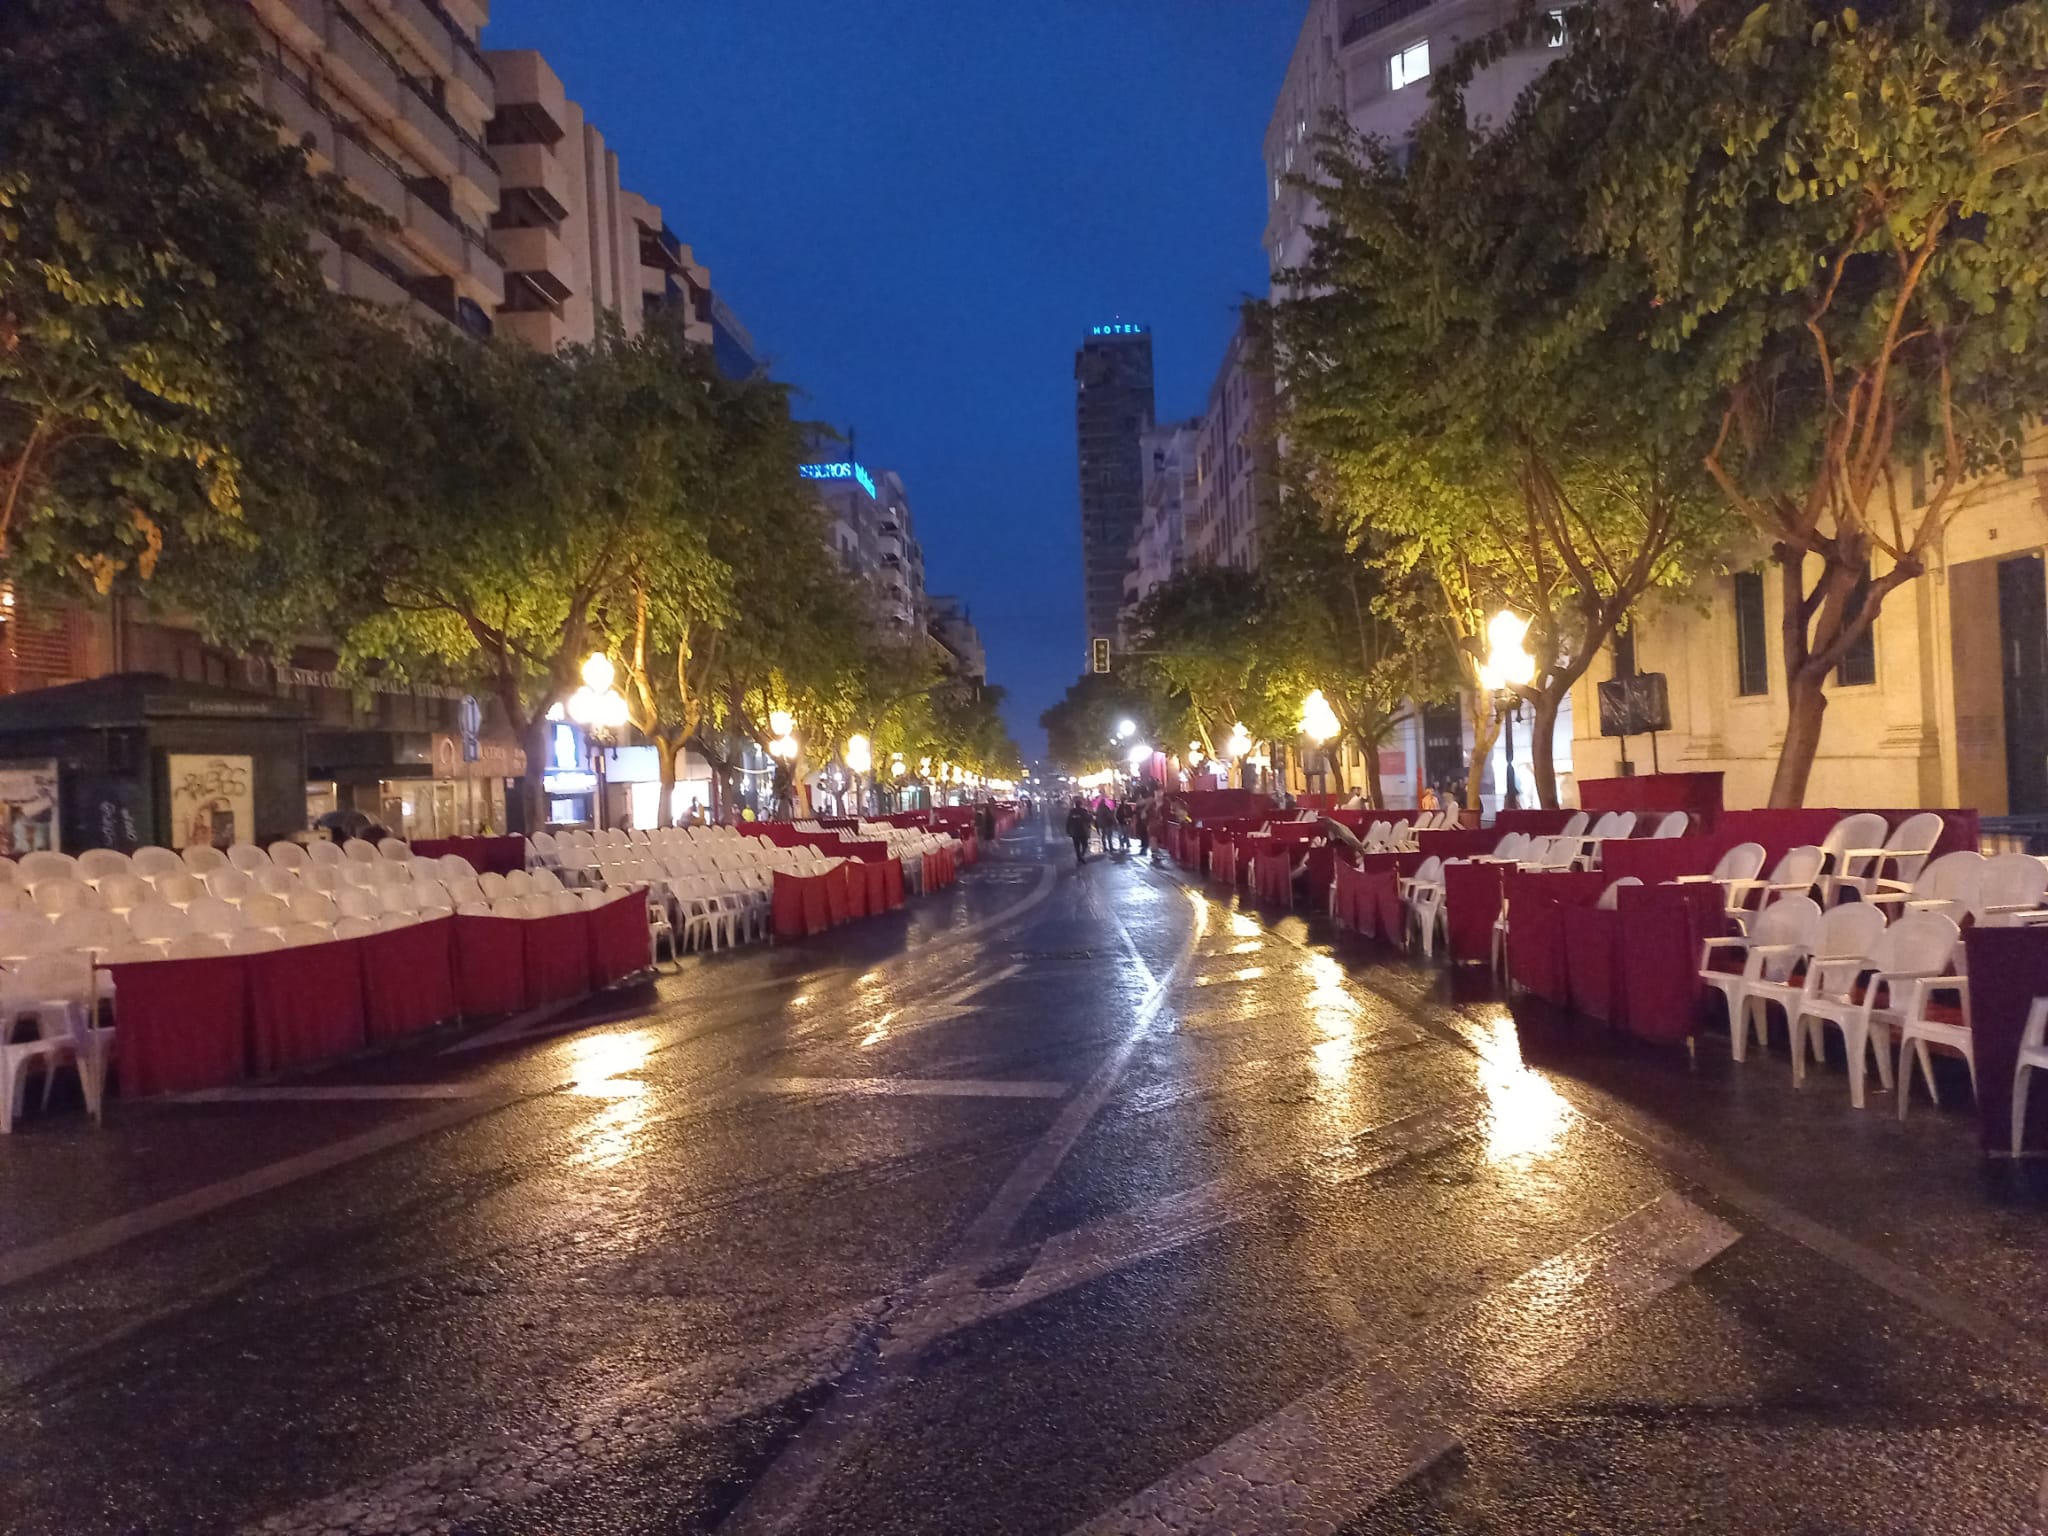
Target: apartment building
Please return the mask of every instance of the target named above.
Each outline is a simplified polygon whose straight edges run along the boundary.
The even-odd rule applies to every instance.
[[[1187,559],[1196,564],[1257,568],[1263,556],[1277,490],[1273,379],[1260,340],[1247,321],[1233,333],[1211,387],[1194,448],[1195,485],[1187,521]]]
[[[1197,483],[1196,451],[1202,423],[1199,417],[1152,428],[1140,438],[1144,462],[1143,509],[1127,566],[1125,604],[1125,637],[1128,644],[1133,611],[1151,591],[1178,575],[1189,561],[1185,519],[1195,499]]]
[[[504,262],[490,224],[500,198],[499,166],[483,135],[495,111],[496,85],[477,37],[489,14],[485,0],[249,0],[260,38],[257,89],[264,104],[306,149],[316,169],[333,172],[391,220],[391,228],[351,230],[340,242],[320,241],[321,260],[330,282],[343,292],[482,335],[491,332],[504,289]]]
[[[1076,430],[1087,639],[1117,636],[1126,594],[1126,567],[1143,509],[1144,468],[1140,442],[1155,420],[1152,337],[1146,326],[1124,322],[1093,326],[1075,356]]]
[[[929,600],[929,632],[950,657],[951,670],[962,680],[979,685],[986,681],[987,667],[985,647],[964,599],[954,595],[933,595]]]
[[[1289,184],[1289,178],[1313,174],[1316,139],[1336,117],[1358,132],[1398,146],[1409,137],[1428,106],[1430,76],[1449,63],[1463,44],[1484,37],[1517,14],[1516,0],[1311,0],[1265,139],[1269,213],[1264,242],[1274,274],[1296,267],[1305,258],[1318,211],[1312,194]],[[1561,11],[1536,46],[1513,50],[1475,75],[1465,94],[1468,116],[1477,121],[1502,121],[1527,83],[1549,63],[1564,42]]]
[[[893,471],[872,472],[852,459],[811,463],[803,468],[828,516],[828,542],[845,572],[862,584],[869,594],[875,621],[886,633],[908,636],[924,632],[927,616],[923,552],[915,534],[907,492],[900,475]]]

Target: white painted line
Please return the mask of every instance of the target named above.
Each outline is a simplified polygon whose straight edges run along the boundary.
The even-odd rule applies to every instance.
[[[757,1078],[750,1086],[755,1092],[795,1095],[971,1097],[1054,1099],[1066,1096],[1068,1084],[1046,1081],[968,1079],[845,1078]]]
[[[417,1139],[454,1126],[515,1101],[514,1095],[503,1094],[457,1101],[199,1188],[11,1252],[0,1252],[0,1288],[105,1251],[131,1239],[153,1233]]]
[[[1591,1346],[1728,1248],[1740,1234],[1675,1193],[1667,1193],[1422,1333],[1387,1338],[1346,1375],[1300,1399],[1080,1528],[1076,1536],[1155,1536],[1165,1530],[1180,1536],[1332,1536],[1369,1506],[1458,1444],[1477,1422],[1504,1408],[1543,1376]]]
[[[486,1085],[471,1083],[365,1085],[264,1085],[201,1090],[168,1097],[166,1103],[193,1104],[451,1100],[476,1098],[490,1092]]]

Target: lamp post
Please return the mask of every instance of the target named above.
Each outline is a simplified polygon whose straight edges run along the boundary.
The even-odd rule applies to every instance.
[[[800,744],[795,735],[795,722],[790,712],[778,709],[770,711],[769,724],[773,734],[768,751],[777,764],[774,782],[775,814],[777,819],[794,820],[795,799],[794,788],[794,767],[800,752]]]
[[[1232,761],[1239,764],[1239,787],[1246,787],[1243,782],[1244,761],[1253,748],[1247,727],[1240,721],[1234,724],[1225,744],[1225,753]]]
[[[604,830],[607,822],[604,748],[618,743],[618,734],[628,721],[627,700],[615,689],[616,670],[606,654],[594,651],[581,665],[582,686],[567,700],[566,713],[582,728],[591,749],[596,782],[592,821],[598,830]]]
[[[1341,724],[1321,690],[1317,688],[1311,691],[1304,702],[1302,714],[1298,727],[1302,734],[1317,747],[1323,758],[1323,792],[1328,793],[1329,759],[1327,744],[1341,733]]]
[[[1535,661],[1522,644],[1529,621],[1503,609],[1488,621],[1489,654],[1478,666],[1480,686],[1492,695],[1496,708],[1503,712],[1504,791],[1500,807],[1504,809],[1519,805],[1519,791],[1514,768],[1514,723],[1521,699],[1517,688],[1532,682],[1535,672]]]
[[[868,736],[856,732],[848,739],[842,755],[848,770],[852,777],[857,817],[863,809],[861,784],[863,778],[872,769],[872,749]]]

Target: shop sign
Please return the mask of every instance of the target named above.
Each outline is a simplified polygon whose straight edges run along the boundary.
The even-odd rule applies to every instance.
[[[259,657],[245,657],[245,669],[251,686],[265,687],[267,677],[273,677],[278,688],[328,689],[343,692],[415,697],[460,702],[468,698],[462,689],[453,687],[385,678],[358,677],[331,669],[324,670],[272,664]]]
[[[53,760],[0,764],[0,854],[16,856],[35,851],[60,851],[57,818],[58,792],[58,764]]]
[[[434,733],[431,738],[431,772],[434,779],[497,778],[519,778],[526,773],[526,753],[517,744],[500,738],[477,737],[466,739],[453,733]],[[474,755],[464,750],[473,742]]]

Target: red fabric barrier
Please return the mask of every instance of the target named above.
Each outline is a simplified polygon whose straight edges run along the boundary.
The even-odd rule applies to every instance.
[[[455,918],[451,916],[384,931],[353,942],[359,954],[367,1039],[374,1043],[398,1038],[455,1017],[459,1011],[454,973]]]
[[[228,1086],[247,1078],[248,978],[244,956],[118,964],[109,968],[117,993],[118,1048],[114,1059],[123,1095],[136,1096]]]
[[[903,865],[899,859],[891,859],[881,866],[884,877],[887,909],[892,911],[900,909],[904,905],[905,891]]]
[[[1209,855],[1209,878],[1211,882],[1234,888],[1237,882],[1238,848],[1234,841],[1218,841],[1211,844]]]
[[[488,916],[456,915],[454,948],[456,989],[463,1017],[476,1018],[519,1011],[528,1006],[526,976],[524,928],[529,920]]]
[[[1440,831],[1426,831],[1416,835],[1417,847],[1423,855],[1449,859],[1491,854],[1505,834],[1493,829],[1461,829]]]
[[[327,942],[246,956],[253,1067],[262,1076],[359,1051],[367,1043],[360,940]]]
[[[1255,857],[1255,878],[1258,897],[1261,901],[1284,906],[1292,906],[1292,854],[1287,848],[1281,848],[1259,853]]]
[[[1202,790],[1184,792],[1180,797],[1186,805],[1190,816],[1197,821],[1262,816],[1272,809],[1273,803],[1270,797],[1242,789]]]
[[[1399,888],[1400,873],[1393,869],[1368,869],[1364,875],[1373,913],[1373,930],[1383,941],[1398,945],[1406,939],[1406,915]]]
[[[1971,990],[1972,1045],[1977,1079],[1977,1114],[1981,1150],[1988,1155],[2006,1155],[2010,1152],[2012,1086],[2024,1024],[2034,997],[2048,995],[2048,928],[1989,928],[1972,925],[1963,935]],[[2023,1151],[2048,1152],[2048,1075],[2036,1070],[2030,1089]]]
[[[1720,771],[1642,775],[1602,779],[1581,779],[1578,783],[1580,805],[1590,813],[1631,810],[1639,813],[1681,811],[1690,813],[1695,830],[1713,831],[1723,808],[1723,775]]]
[[[1651,887],[1684,875],[1709,873],[1728,846],[1719,835],[1687,838],[1610,840],[1601,845],[1601,871],[1612,880],[1632,875]]]
[[[528,1007],[535,1007],[579,997],[592,991],[591,959],[586,911],[519,920],[523,933]]]
[[[1550,810],[1537,808],[1503,810],[1496,813],[1488,829],[1500,837],[1514,831],[1529,836],[1552,835],[1560,832],[1573,812],[1565,809]]]
[[[595,987],[605,987],[650,968],[652,954],[645,892],[637,889],[584,913],[589,951],[589,969]]]
[[[516,836],[497,836],[417,840],[410,845],[415,857],[434,858],[454,853],[467,861],[480,873],[492,872],[506,874],[525,867],[524,840]]]
[[[1621,933],[1619,913],[1588,906],[1559,905],[1556,909],[1562,933],[1568,993],[1573,1008],[1589,1018],[1620,1024],[1622,995],[1617,954]]]
[[[1505,875],[1502,888],[1509,910],[1508,954],[1510,977],[1524,988],[1562,1006],[1569,997],[1561,909],[1565,906],[1588,905],[1596,901],[1608,878],[1596,872],[1538,874],[1517,872]]]
[[[1617,894],[1621,926],[1616,957],[1624,1005],[1617,1017],[1636,1037],[1661,1042],[1681,1041],[1694,1033],[1704,986],[1696,977],[1704,940],[1728,932],[1724,893],[1718,885],[1698,884],[1625,888]]]
[[[1460,863],[1444,865],[1446,948],[1453,962],[1483,962],[1491,959],[1493,931],[1499,915],[1504,873],[1513,866],[1493,863]]]
[[[847,912],[850,919],[863,919],[869,915],[867,874],[868,864],[863,860],[848,860],[841,866],[846,896]]]

